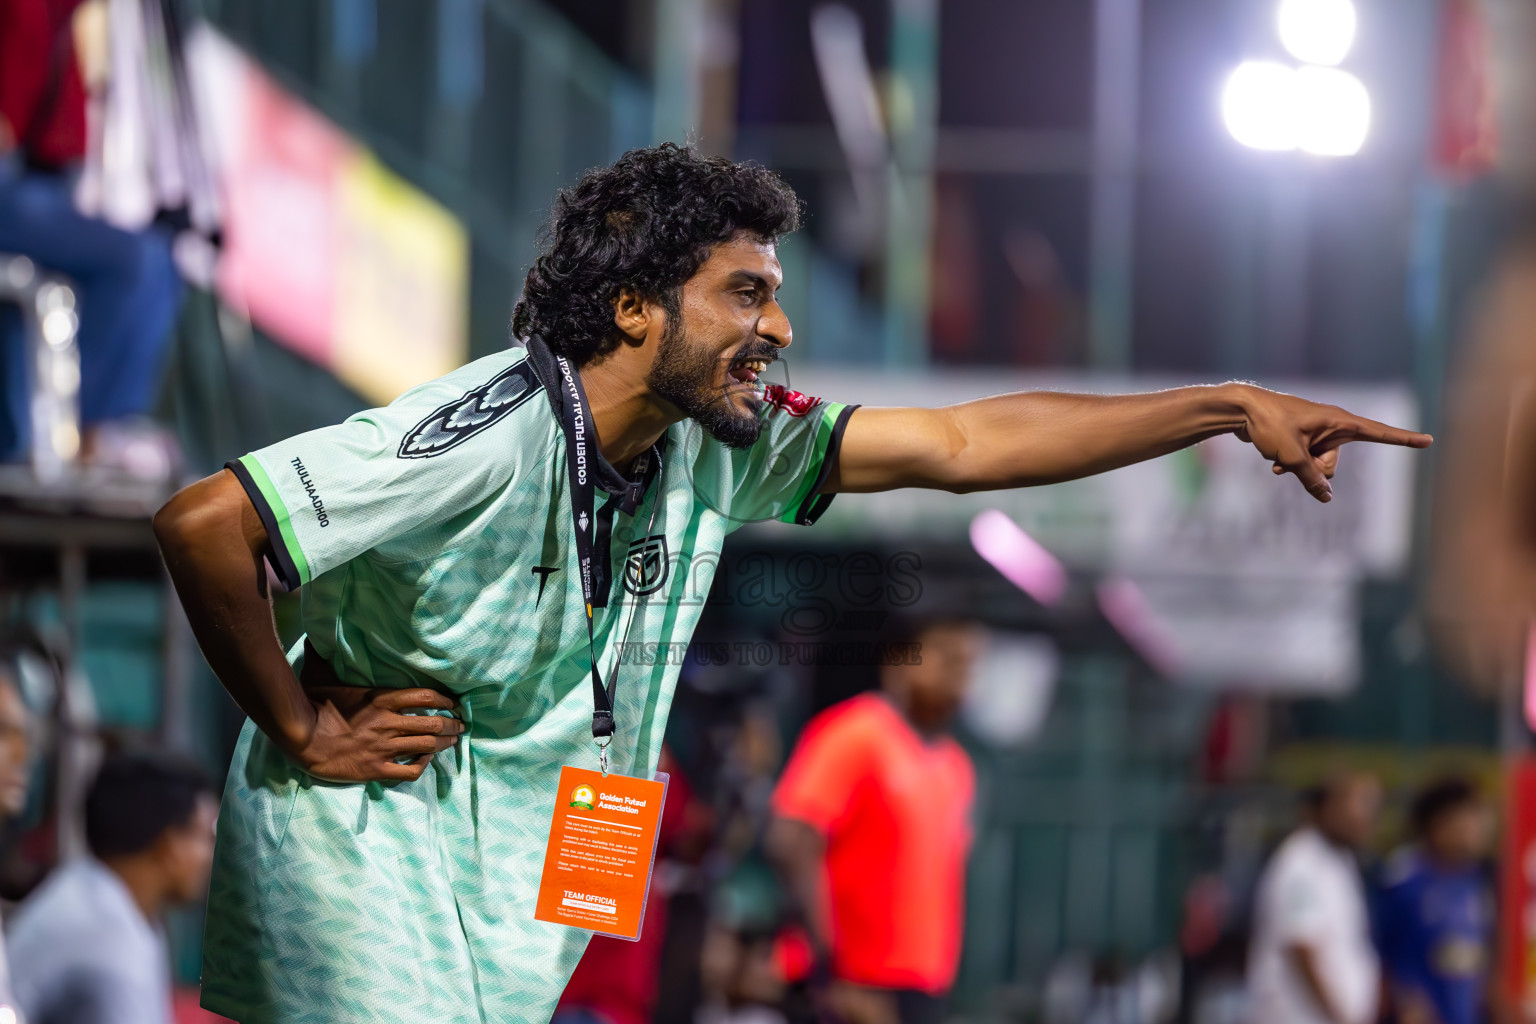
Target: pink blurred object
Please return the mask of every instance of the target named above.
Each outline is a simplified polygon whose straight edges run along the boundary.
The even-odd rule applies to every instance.
[[[244,115],[229,163],[227,245],[219,273],[219,288],[226,299],[300,355],[326,367],[332,366],[338,264],[346,240],[338,236],[336,211],[341,202],[338,183],[343,163],[358,159],[356,145],[320,115],[286,93],[249,62],[239,62],[237,93],[244,100],[238,111]]]
[[[1536,623],[1533,624],[1528,635],[1526,654],[1524,688],[1524,704],[1526,721],[1529,727],[1536,730]]]
[[[992,508],[977,515],[970,527],[970,537],[975,550],[1007,579],[1040,603],[1048,606],[1057,604],[1065,594],[1068,581],[1067,573],[1060,561],[1030,536],[1004,512]]]
[[[195,988],[178,988],[174,993],[173,1000],[174,1024],[235,1024],[235,1022],[206,1010],[199,1005],[199,990]]]
[[[1141,589],[1129,577],[1108,577],[1098,585],[1096,593],[1100,610],[1132,648],[1163,676],[1172,676],[1178,673],[1179,660],[1174,642],[1156,616]]]

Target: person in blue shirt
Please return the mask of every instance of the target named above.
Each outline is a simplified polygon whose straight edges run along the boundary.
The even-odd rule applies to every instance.
[[[1384,870],[1378,905],[1379,946],[1390,998],[1399,1024],[1476,1024],[1499,1019],[1497,1002],[1491,982],[1496,921],[1492,888],[1486,862],[1492,834],[1492,817],[1473,784],[1462,778],[1446,778],[1424,787],[1412,803],[1411,821],[1415,842],[1393,854]]]

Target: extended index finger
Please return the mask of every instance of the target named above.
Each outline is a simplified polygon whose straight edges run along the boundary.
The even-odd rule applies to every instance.
[[[428,708],[444,710],[452,710],[457,705],[449,696],[428,688],[409,688],[385,691],[375,698],[375,703],[386,710],[401,711],[405,709]]]
[[[1421,449],[1429,447],[1433,442],[1433,437],[1429,434],[1407,430],[1350,414],[1338,439],[1338,443],[1355,440],[1394,445]],[[1326,448],[1337,447],[1337,444],[1325,445]]]

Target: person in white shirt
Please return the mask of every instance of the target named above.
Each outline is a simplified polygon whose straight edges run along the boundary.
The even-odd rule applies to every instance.
[[[1381,799],[1380,783],[1366,774],[1347,774],[1330,779],[1311,799],[1310,820],[1282,842],[1263,872],[1257,890],[1249,973],[1252,1024],[1369,1024],[1376,1019],[1380,980],[1379,962],[1373,946],[1365,893],[1355,853],[1373,833]]]
[[[29,1024],[167,1024],[172,1019],[169,962],[160,920],[165,908],[197,899],[205,890],[212,860],[217,803],[206,777],[189,763],[153,754],[108,756],[87,796],[86,831],[92,854],[61,865],[21,906],[10,932],[14,995]]]
[[[0,661],[0,823],[19,816],[26,807],[31,765],[31,716],[10,665]],[[19,1019],[11,989],[4,940],[0,937],[0,1024],[16,1024]]]

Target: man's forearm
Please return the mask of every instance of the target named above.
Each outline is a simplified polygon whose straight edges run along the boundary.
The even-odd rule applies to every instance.
[[[1210,437],[1245,427],[1245,385],[1197,386],[1146,394],[1108,396],[1045,392],[1024,392],[1001,395],[938,409],[867,408],[858,410],[845,431],[840,458],[828,491],[874,491],[911,486],[963,492],[1047,484],[1084,477],[1163,455]]]
[[[1297,944],[1286,949],[1289,959],[1317,1007],[1328,1020],[1343,1024],[1363,1024],[1363,1022],[1350,1021],[1335,1004],[1324,983],[1315,952],[1311,947],[1301,944]]]
[[[1104,472],[1167,454],[1208,438],[1240,429],[1246,421],[1239,385],[1184,387],[1162,392],[1116,396],[1034,392],[998,396],[947,408],[965,442],[954,467],[963,486],[976,489],[1006,488],[1054,483]]]
[[[1425,449],[1433,442],[1430,436],[1373,421],[1339,408],[1245,384],[1232,383],[1126,396],[1099,396],[1033,392],[1004,395],[940,409],[900,408],[860,408],[847,420],[837,460],[823,486],[824,493],[881,491],[904,487],[922,487],[962,492],[1049,484],[1102,472],[1160,456],[1221,433],[1233,433],[1250,444],[1281,473],[1293,474],[1318,501],[1330,501],[1339,447],[1356,440]]]
[[[775,816],[770,825],[767,844],[770,855],[780,872],[791,900],[799,910],[818,957],[828,957],[831,947],[830,918],[827,906],[824,869],[825,839],[814,829],[805,823]]]
[[[155,533],[169,572],[205,658],[240,708],[267,734],[289,750],[302,748],[315,719],[305,695],[287,662],[273,622],[265,569],[258,551],[264,531],[237,482],[227,471],[180,491],[155,517]]]

